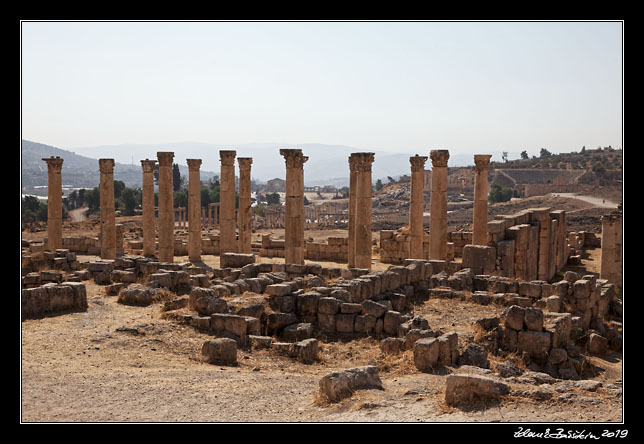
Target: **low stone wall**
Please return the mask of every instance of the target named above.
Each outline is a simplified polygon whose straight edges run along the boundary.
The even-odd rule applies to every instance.
[[[379,247],[380,261],[384,263],[398,264],[402,264],[405,260],[409,258],[410,246],[410,239],[409,234],[405,232],[407,230],[381,230]],[[455,256],[455,245],[451,242],[447,242],[447,260],[452,261]],[[423,235],[423,257],[429,257],[429,234]]]
[[[45,316],[58,314],[72,310],[86,310],[88,306],[85,285],[81,283],[71,282],[60,284],[48,283],[38,287],[22,289],[21,296],[21,314],[22,320],[39,318]]]
[[[75,252],[71,252],[67,249],[58,249],[53,252],[49,251],[45,251],[45,244],[37,243],[31,243],[28,248],[23,248],[22,255],[22,276],[34,272],[44,268],[69,272],[79,270],[81,266],[77,259]]]
[[[346,263],[348,259],[348,238],[344,237],[328,237],[326,243],[305,241],[305,259],[312,260],[322,260]]]

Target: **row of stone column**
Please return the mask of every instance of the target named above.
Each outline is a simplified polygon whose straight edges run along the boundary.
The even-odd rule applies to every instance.
[[[230,252],[251,253],[251,209],[250,174],[252,158],[237,158],[240,170],[239,203],[239,241],[236,235],[235,204],[235,150],[220,150],[220,254]],[[352,153],[349,157],[350,183],[348,229],[348,267],[371,269],[372,184],[371,169],[375,153]],[[304,190],[303,165],[308,159],[300,149],[283,149],[279,151],[286,161],[285,263],[304,264]],[[432,166],[430,204],[430,239],[429,258],[444,260],[447,256],[447,164],[450,153],[446,150],[431,150],[430,155]],[[158,152],[159,176],[159,210],[158,215],[159,261],[172,263],[174,255],[174,218],[172,176],[173,152]],[[424,165],[428,157],[416,155],[410,158],[411,170],[410,224],[410,258],[423,259]],[[114,212],[113,159],[99,159],[101,208],[101,258],[114,258],[116,254],[116,237]],[[187,159],[189,170],[188,204],[189,208],[189,237],[188,241],[189,261],[199,261],[201,253],[200,186],[200,173],[201,159]],[[488,181],[487,177],[490,155],[476,155],[473,230],[473,244],[487,245],[487,203]],[[47,158],[49,177],[48,235],[50,248],[60,248],[62,235],[62,194],[60,174],[62,158]],[[142,205],[143,209],[143,255],[153,256],[155,251],[154,194],[153,172],[157,161],[147,159],[141,161],[143,173]]]
[[[448,150],[431,150],[430,155],[432,163],[432,170],[430,186],[430,234],[429,259],[445,260],[447,256],[447,167],[449,156]],[[417,259],[424,259],[423,244],[424,229],[423,225],[424,201],[424,168],[427,157],[418,155],[410,157],[411,171],[411,185],[409,218],[410,258]],[[488,213],[487,201],[488,191],[488,172],[491,155],[474,155],[475,167],[474,203],[473,218],[473,245],[487,245],[488,235],[487,231]]]

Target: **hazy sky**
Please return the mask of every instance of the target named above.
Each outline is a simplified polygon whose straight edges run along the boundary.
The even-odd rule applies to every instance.
[[[542,146],[555,153],[602,146],[622,147],[623,22],[22,22],[21,33],[22,138],[66,149],[107,144],[194,141],[218,144],[261,142],[341,144],[371,150],[422,150],[444,148],[459,152],[483,152],[487,150],[527,151],[537,155]]]

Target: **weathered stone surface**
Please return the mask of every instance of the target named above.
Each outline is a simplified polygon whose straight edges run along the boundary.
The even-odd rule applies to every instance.
[[[554,348],[550,350],[549,355],[549,361],[554,365],[558,365],[564,362],[568,359],[568,355],[565,349],[561,348]]]
[[[311,323],[296,323],[286,326],[282,331],[282,337],[285,341],[294,342],[301,341],[305,339],[311,338],[313,335],[313,327]]]
[[[388,310],[384,315],[383,323],[383,328],[386,334],[395,335],[397,334],[399,325],[402,323],[402,318],[400,313],[396,311]]]
[[[514,305],[507,308],[503,311],[502,315],[505,319],[504,325],[517,331],[519,331],[523,329],[525,314],[525,309],[516,305]]]
[[[589,353],[596,355],[605,355],[608,350],[608,340],[604,337],[596,333],[591,333],[589,337],[588,344],[588,349]]]
[[[247,265],[255,262],[255,254],[251,254],[231,253],[227,252],[220,255],[220,268],[241,268]]]
[[[390,337],[383,339],[380,343],[380,348],[383,353],[388,354],[398,354],[403,350],[404,346],[404,340],[401,338],[396,338]]]
[[[202,315],[210,315],[216,313],[221,313],[225,312],[227,308],[227,304],[225,300],[220,298],[218,293],[215,289],[209,288],[196,287],[191,290],[189,298],[189,308],[196,311]]]
[[[540,332],[525,330],[518,332],[517,345],[517,349],[518,353],[525,352],[533,359],[537,361],[546,361],[551,344],[551,335],[549,331]]]
[[[488,352],[482,347],[478,345],[474,344],[469,344],[463,351],[460,356],[458,360],[458,365],[469,365],[487,369],[490,367],[490,363],[488,359]]]
[[[121,304],[143,306],[151,304],[156,293],[153,289],[139,284],[135,284],[125,288],[121,289],[118,295],[117,302]]]
[[[378,389],[382,390],[382,383],[380,379],[377,367],[371,366],[365,366],[334,372],[323,377],[319,382],[320,390],[320,394],[330,402],[337,402],[343,399],[351,396],[354,391],[361,389]]]
[[[308,338],[293,344],[289,353],[291,356],[296,358],[303,363],[308,364],[314,362],[317,358],[318,353],[319,349],[319,344],[317,339],[313,338]]]
[[[356,314],[348,314],[340,313],[335,315],[335,327],[336,331],[343,333],[353,333]]]
[[[525,310],[524,323],[525,327],[529,330],[536,331],[542,331],[544,324],[544,318],[542,310],[534,307],[526,307]]]
[[[413,357],[416,368],[421,371],[427,371],[437,366],[439,357],[439,342],[437,338],[426,338],[415,341],[413,348]]]
[[[340,302],[338,299],[331,297],[322,297],[318,299],[318,313],[334,315],[340,310]]]
[[[370,315],[356,315],[354,322],[354,328],[355,332],[369,334],[375,331],[378,318]]]
[[[293,313],[272,313],[267,316],[267,328],[269,332],[275,332],[291,324],[297,323],[298,320],[296,315]]]
[[[222,365],[233,365],[237,363],[237,343],[235,340],[228,338],[215,338],[217,339],[207,341],[203,344],[201,352],[207,359],[210,363]]]
[[[475,375],[452,374],[447,376],[446,383],[445,401],[449,405],[455,405],[472,402],[478,399],[490,400],[509,394],[510,390],[509,385],[491,378],[485,376]]]
[[[274,284],[266,286],[265,291],[266,294],[274,296],[283,296],[291,293],[291,285],[286,283],[277,283],[279,284]]]
[[[383,316],[388,310],[387,305],[377,302],[370,300],[366,300],[362,302],[362,313],[366,315],[370,315],[376,318]]]

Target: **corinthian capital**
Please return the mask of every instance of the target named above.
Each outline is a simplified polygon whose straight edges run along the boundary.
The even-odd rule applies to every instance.
[[[412,157],[410,157],[411,171],[414,172],[424,171],[425,164],[428,157],[426,156],[420,156],[416,155]]]
[[[474,156],[475,168],[476,172],[479,173],[488,170],[490,161],[491,155],[476,155]]]
[[[230,166],[234,166],[234,162],[236,154],[236,150],[221,150],[219,151],[220,155],[220,159],[221,165]]]
[[[41,159],[47,163],[48,171],[50,173],[61,173],[63,161],[63,159],[59,157],[53,157],[53,156],[49,158],[43,158]]]
[[[113,173],[114,167],[114,163],[115,165],[114,159],[99,159],[99,169],[102,174],[109,174]]]
[[[287,169],[288,168],[303,168],[303,164],[308,161],[308,157],[303,155],[301,149],[280,149],[280,153],[285,159]]]
[[[430,150],[430,156],[432,163],[432,167],[447,167],[449,156],[449,150]]]

